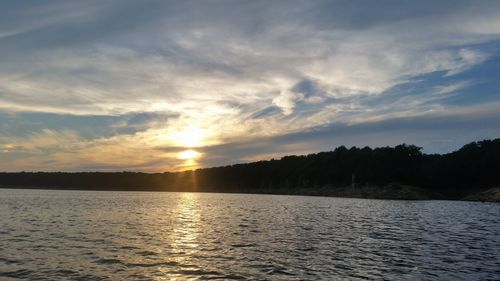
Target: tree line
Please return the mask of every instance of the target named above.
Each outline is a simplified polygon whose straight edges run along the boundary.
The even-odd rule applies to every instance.
[[[354,176],[356,186],[374,185],[379,186],[395,183],[421,187],[433,193],[439,193],[445,198],[459,197],[471,192],[500,184],[500,139],[495,139],[469,143],[458,150],[447,154],[424,154],[422,148],[414,145],[401,144],[394,147],[364,148],[341,146],[332,151],[299,156],[286,156],[280,159],[218,167],[200,169],[192,171],[156,173],[122,172],[81,172],[77,173],[45,172],[0,173],[0,186],[7,187],[55,188],[66,189],[174,191],[241,192],[272,193],[286,193],[293,190],[312,190],[325,187],[333,189],[351,185]]]

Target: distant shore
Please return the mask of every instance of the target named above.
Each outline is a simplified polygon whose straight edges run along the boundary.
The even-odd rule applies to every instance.
[[[124,171],[116,172],[0,172],[0,186],[15,188],[29,187],[34,188],[93,190],[206,192],[302,195],[383,199],[422,200],[438,199],[447,200],[466,200],[500,202],[500,138],[469,143],[458,150],[447,154],[424,154],[420,146],[402,144],[394,147],[362,148],[341,146],[332,151],[315,153],[306,155],[292,155],[270,160],[185,171],[154,173]]]
[[[219,191],[202,189],[200,190],[176,190],[178,189],[165,190],[142,188],[131,188],[121,189],[117,188],[93,187],[89,188],[75,187],[39,186],[10,186],[0,185],[0,189],[22,189],[45,190],[64,190],[87,191],[107,191],[158,192],[187,192],[220,193],[253,194],[311,196],[317,196],[341,198],[375,199],[396,200],[443,200],[466,201],[500,202],[500,186],[485,189],[458,197],[450,197],[439,194],[432,194],[422,188],[412,186],[396,184],[391,184],[383,187],[378,186],[340,187],[336,187],[326,186],[318,188],[295,188],[287,189],[281,188],[256,190],[250,191]]]

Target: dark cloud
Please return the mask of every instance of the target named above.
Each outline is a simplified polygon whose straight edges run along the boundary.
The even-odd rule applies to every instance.
[[[470,7],[470,1],[438,1],[426,0],[420,1],[404,0],[400,1],[394,0],[387,0],[377,1],[363,0],[359,1],[341,0],[330,1],[326,0],[319,3],[317,8],[307,16],[308,21],[312,22],[319,25],[324,28],[334,28],[355,29],[372,28],[375,26],[395,22],[426,18],[431,19],[434,17],[442,17]],[[479,7],[486,3],[481,3],[477,3]]]
[[[57,131],[71,130],[77,133],[84,139],[90,139],[111,137],[116,135],[131,134],[147,130],[152,126],[165,123],[171,118],[175,118],[177,115],[155,112],[149,112],[132,113],[116,116],[98,116],[86,115],[82,116],[74,115],[43,113],[21,112],[5,112],[0,110],[0,135],[9,136],[19,136],[21,137],[40,132],[45,129]]]
[[[298,83],[291,89],[292,91],[297,93],[301,93],[306,97],[308,97],[319,94],[323,94],[323,90],[317,85],[317,83],[308,79],[303,79]]]

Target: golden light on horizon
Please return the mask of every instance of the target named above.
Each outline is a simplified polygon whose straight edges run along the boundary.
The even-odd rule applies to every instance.
[[[185,150],[178,153],[177,157],[178,159],[187,160],[195,159],[201,156],[201,153],[198,152],[194,150],[190,149],[186,150]]]

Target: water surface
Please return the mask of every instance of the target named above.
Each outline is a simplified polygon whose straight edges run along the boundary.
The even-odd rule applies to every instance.
[[[451,201],[401,201],[292,196],[234,194],[127,192],[28,190],[0,189],[0,279],[63,280],[121,280],[125,279],[146,280],[193,279],[290,280],[348,279],[431,280],[439,279],[468,280],[500,279],[500,204]]]

